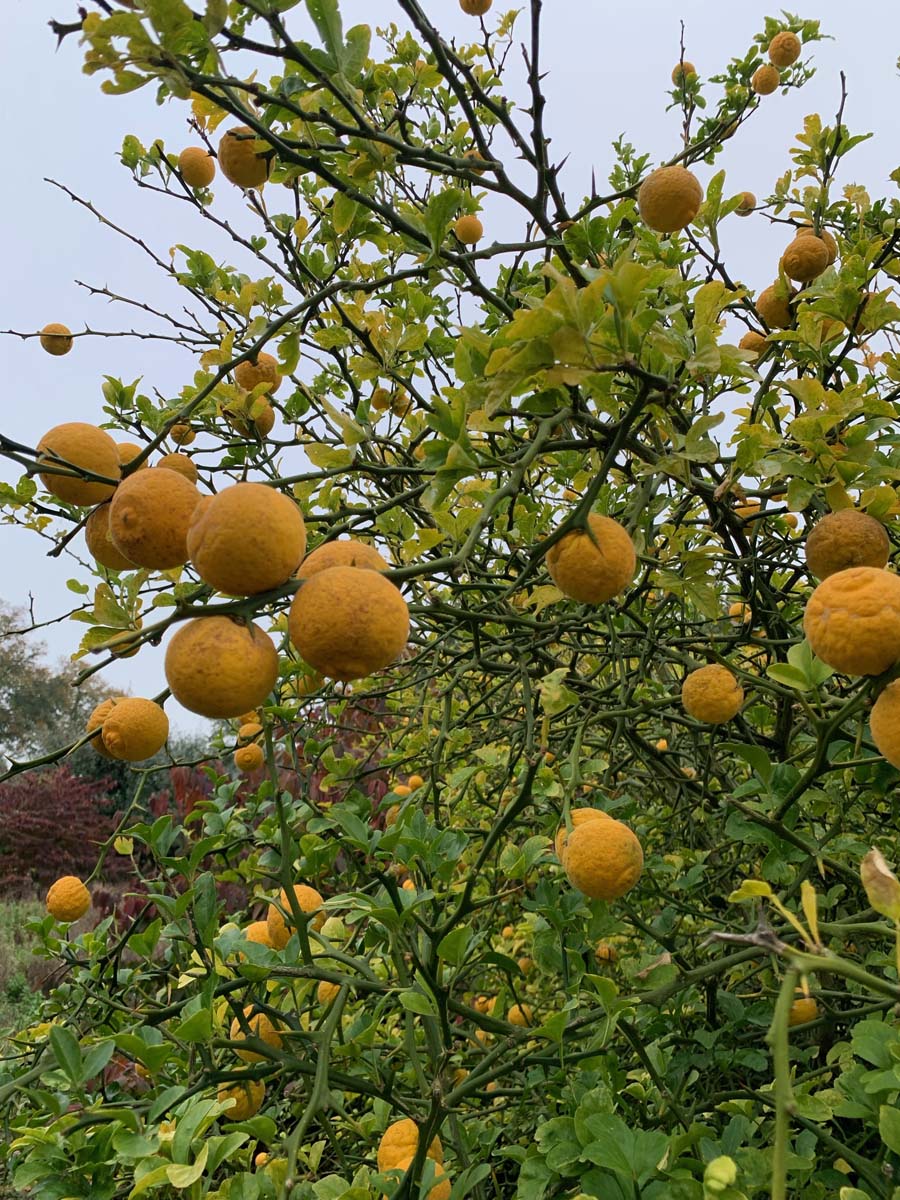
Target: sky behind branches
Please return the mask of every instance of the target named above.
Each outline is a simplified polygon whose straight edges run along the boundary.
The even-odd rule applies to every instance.
[[[116,153],[129,132],[148,145],[158,137],[174,152],[198,139],[186,126],[190,106],[172,100],[158,107],[153,86],[124,97],[103,96],[97,78],[81,74],[82,50],[72,37],[57,52],[47,21],[75,19],[76,5],[69,0],[6,0],[0,91],[6,121],[3,189],[0,198],[7,278],[0,302],[0,328],[31,331],[58,320],[76,330],[165,332],[165,324],[133,306],[91,295],[81,282],[177,315],[182,301],[177,288],[139,246],[116,234],[46,177],[93,203],[107,219],[140,238],[165,263],[176,243],[202,248],[246,271],[252,268],[221,235],[185,204],[137,188]],[[679,58],[680,21],[685,23],[685,53],[703,77],[718,73],[733,55],[743,55],[766,15],[779,10],[752,0],[724,6],[704,0],[633,0],[627,7],[594,0],[545,0],[543,55],[551,159],[566,160],[561,179],[568,203],[574,208],[589,191],[593,172],[602,191],[612,162],[611,142],[621,134],[656,163],[676,154],[680,146],[681,113],[665,111],[670,71]],[[875,195],[895,193],[889,175],[900,163],[892,135],[900,87],[895,63],[900,52],[900,22],[882,0],[861,0],[854,4],[816,0],[798,13],[821,20],[823,32],[835,38],[812,46],[816,77],[801,91],[764,97],[759,114],[729,142],[713,168],[696,169],[704,184],[714,170],[727,170],[726,195],[748,189],[763,198],[790,164],[788,148],[807,113],[818,112],[831,123],[841,97],[840,70],[847,78],[845,121],[852,133],[876,132],[845,160],[839,183],[862,183]],[[169,401],[192,376],[193,356],[170,342],[118,336],[81,338],[66,358],[50,358],[32,341],[0,337],[0,360],[7,383],[2,430],[7,436],[32,446],[46,429],[65,420],[101,421],[103,376],[142,380],[141,391]],[[6,567],[0,598],[15,605],[33,604],[36,621],[52,621],[78,600],[65,586],[68,578],[88,579],[87,568],[68,555],[48,558],[49,543],[15,526],[0,526],[0,556]],[[733,278],[757,290],[772,282],[785,236],[760,215],[727,219],[722,228],[723,255]],[[163,647],[149,647],[103,672],[113,688],[151,696],[164,688]],[[479,24],[459,11],[457,0],[423,0],[424,8],[446,36],[470,39]],[[344,26],[364,21],[380,25],[400,16],[393,0],[343,0]],[[217,176],[214,211],[245,231],[253,228],[239,191]],[[54,657],[66,657],[78,645],[84,626],[65,620],[40,631]],[[510,229],[503,206],[492,199],[484,205],[485,240],[513,241],[524,234],[520,221]],[[515,50],[510,57],[510,97],[522,96],[523,63]],[[302,5],[288,15],[293,34],[314,39]],[[204,723],[172,704],[174,727],[192,730]],[[16,482],[16,464],[2,462],[0,479]],[[81,536],[71,549],[87,563]],[[718,93],[711,84],[705,91],[712,109]]]

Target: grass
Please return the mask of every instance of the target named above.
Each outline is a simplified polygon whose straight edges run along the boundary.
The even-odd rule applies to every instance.
[[[39,986],[42,979],[48,972],[49,964],[32,953],[33,939],[26,929],[26,924],[40,918],[44,912],[44,906],[37,900],[0,900],[0,1042],[6,1034],[28,1023],[30,1017],[36,1013],[40,1000]]]

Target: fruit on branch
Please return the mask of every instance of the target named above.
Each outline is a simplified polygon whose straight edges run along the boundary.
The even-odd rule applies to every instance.
[[[817,1019],[819,1015],[818,1005],[815,999],[805,995],[794,1000],[791,1005],[788,1017],[788,1026],[793,1027],[811,1022]]]
[[[189,425],[182,423],[175,423],[169,431],[169,436],[177,445],[189,445],[196,439],[196,431]]]
[[[279,905],[283,912],[274,903],[269,905],[267,916],[267,926],[270,943],[273,947],[280,950],[286,946],[295,927],[287,893],[283,888],[279,895]],[[320,930],[327,917],[323,907],[323,898],[316,889],[304,884],[295,884],[293,889],[299,909],[306,914],[314,914],[309,922],[312,929]]]
[[[254,1014],[252,1004],[244,1008],[244,1018],[250,1032],[245,1034],[239,1018],[235,1016],[230,1027],[229,1037],[230,1041],[244,1041],[250,1036],[255,1037],[274,1049],[281,1049],[283,1044],[282,1037],[267,1014],[259,1012]],[[235,1052],[239,1058],[246,1062],[260,1062],[267,1061],[266,1056],[253,1050],[236,1048]]]
[[[77,876],[64,876],[54,882],[47,893],[46,904],[48,912],[58,921],[68,923],[81,919],[91,907],[90,893],[85,885]]]
[[[117,550],[134,564],[153,570],[165,570],[184,565],[188,559],[187,536],[192,514],[202,497],[195,486],[177,471],[152,469],[136,472],[124,480],[116,490],[110,505],[109,520],[110,536]]]
[[[404,650],[409,632],[409,615],[406,603],[397,587],[377,571],[351,566],[334,566],[318,572],[304,581],[298,590],[289,612],[289,630],[291,641],[305,662],[329,678],[346,681],[362,678],[390,665]]]
[[[176,631],[167,648],[164,667],[167,682],[176,700],[190,711],[211,718],[231,718],[264,702],[275,684],[278,672],[278,654],[270,637],[255,624],[245,624],[224,616],[207,616],[193,619]]]
[[[399,1167],[403,1161],[410,1161],[415,1155],[418,1149],[419,1131],[416,1123],[408,1117],[394,1122],[386,1129],[380,1140],[377,1152],[377,1164],[380,1171],[385,1171]],[[439,1164],[443,1163],[443,1148],[439,1137],[435,1136],[427,1150],[427,1157]]]
[[[510,1007],[507,1013],[507,1021],[514,1026],[525,1027],[532,1025],[533,1021],[533,1013],[531,1007],[527,1004],[517,1004]]]
[[[751,191],[742,191],[740,202],[735,210],[737,215],[743,217],[751,215],[755,209],[757,201],[756,197]]]
[[[819,276],[828,267],[829,257],[829,249],[823,239],[810,235],[796,237],[784,251],[781,262],[782,267],[786,275],[797,282],[808,283]]]
[[[894,766],[900,768],[900,681],[895,680],[887,685],[878,696],[872,708],[869,719],[871,734],[876,747],[881,755]]]
[[[110,757],[122,761],[137,762],[152,757],[165,745],[169,730],[169,721],[163,709],[152,700],[132,697],[115,697],[108,700],[109,708],[104,710],[100,723],[101,733],[99,740]],[[100,710],[101,704],[92,714],[88,724]]]
[[[770,329],[788,328],[793,320],[793,316],[790,306],[790,295],[785,295],[783,286],[779,283],[775,283],[764,289],[757,298],[755,304],[756,310],[759,316]]]
[[[764,352],[768,344],[765,336],[755,331],[751,330],[744,334],[738,344],[741,349],[747,350],[755,354],[759,358]]]
[[[120,464],[123,468],[143,453],[145,447],[134,443],[124,442],[117,444],[117,452]],[[142,470],[149,467],[149,462],[145,459],[136,470]]]
[[[459,0],[460,6],[463,12],[469,15],[483,16],[490,10],[493,0]]]
[[[48,354],[55,356],[61,356],[69,353],[73,346],[74,340],[70,330],[64,324],[53,322],[44,326],[39,335],[40,345]]]
[[[251,743],[236,750],[233,756],[233,760],[237,769],[243,773],[250,773],[261,768],[265,760],[265,755],[263,749],[259,744]]]
[[[481,220],[473,214],[466,214],[459,217],[456,221],[453,228],[457,238],[465,245],[474,245],[483,237],[484,229]]]
[[[576,808],[569,811],[569,819],[574,829],[579,827],[587,821],[602,820],[610,820],[609,815],[601,810],[590,808]],[[555,836],[554,846],[557,857],[562,863],[569,832],[565,824],[561,824]]]
[[[688,674],[682,684],[681,697],[684,710],[696,719],[708,724],[718,724],[728,722],[739,712],[744,700],[744,692],[733,673],[720,664],[709,664]]]
[[[614,818],[603,821],[589,820],[572,831],[567,840],[563,864],[563,868],[570,884],[589,898],[609,901],[619,898],[635,886],[641,875],[643,867],[643,852],[638,838],[628,826]]]
[[[197,468],[192,459],[185,455],[178,453],[170,453],[161,457],[155,466],[159,468],[176,471],[194,485],[198,482],[199,476]]]
[[[85,524],[85,539],[88,551],[97,562],[108,569],[119,571],[135,569],[135,564],[117,549],[111,538],[109,530],[109,521],[110,501],[97,506],[90,514]]]
[[[217,1099],[221,1102],[234,1101],[233,1105],[222,1114],[223,1118],[232,1121],[245,1121],[256,1115],[262,1106],[265,1094],[265,1084],[260,1080],[249,1080],[234,1082],[223,1082],[218,1086]]]
[[[214,496],[202,498],[193,511],[187,533],[187,554],[201,579],[215,589],[228,595],[249,596],[270,590],[286,582],[301,564],[306,548],[306,530],[302,514],[293,499],[274,488],[254,482],[232,484]]]
[[[264,920],[260,920],[251,923],[243,930],[246,940],[272,948],[272,943],[268,931],[268,923]]]
[[[761,96],[774,93],[781,82],[780,73],[777,67],[771,64],[766,64],[761,66],[756,70],[751,78],[751,90]]]
[[[390,569],[389,565],[375,548],[368,544],[353,538],[344,538],[321,544],[307,555],[296,574],[298,578],[307,579],[321,571],[334,566],[348,566],[379,571],[386,571]]]
[[[687,60],[684,60],[677,63],[672,70],[671,75],[671,82],[678,87],[683,87],[685,83],[696,78],[697,72],[693,63]]]
[[[768,56],[772,64],[776,67],[781,68],[791,66],[799,57],[802,50],[802,45],[799,38],[795,33],[788,31],[782,31],[775,35],[770,42],[768,48]]]
[[[246,190],[261,187],[268,178],[270,171],[271,149],[261,152],[260,148],[266,146],[249,126],[235,126],[226,132],[220,141],[218,149],[218,162],[223,174],[229,181]]]
[[[283,378],[279,370],[277,360],[271,355],[261,351],[254,360],[246,360],[238,363],[233,372],[235,381],[238,385],[248,391],[252,391],[257,385],[265,383],[270,385],[268,395],[274,395],[280,387]]]
[[[837,572],[856,567],[884,568],[888,562],[891,546],[887,532],[881,522],[858,509],[848,508],[824,515],[807,534],[805,545],[806,562],[812,574],[822,581]]]
[[[679,165],[657,168],[646,177],[639,188],[637,200],[641,217],[650,228],[658,232],[669,233],[678,231],[688,226],[697,215],[703,200],[703,188],[694,173]]]
[[[204,147],[190,146],[181,151],[178,160],[178,166],[185,183],[190,187],[197,189],[207,187],[212,181],[216,172],[215,159]]]
[[[547,551],[546,562],[549,573],[555,585],[570,599],[589,604],[605,603],[625,590],[634,576],[637,561],[634,543],[625,528],[612,518],[592,513],[588,515],[587,530],[574,530],[566,534]]]
[[[75,468],[116,481],[120,478],[121,471],[116,444],[105,431],[93,425],[80,422],[71,422],[55,426],[42,436],[37,446],[39,462]],[[41,481],[48,492],[60,500],[75,505],[94,505],[110,498],[115,490],[116,484],[89,480],[75,476],[48,472],[39,472]]]
[[[820,583],[808,601],[804,615],[804,630],[813,652],[835,670],[848,675],[877,675],[894,665],[900,658],[900,578],[881,568],[873,567],[855,567],[831,574]]]

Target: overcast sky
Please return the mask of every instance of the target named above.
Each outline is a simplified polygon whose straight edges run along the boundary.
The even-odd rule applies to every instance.
[[[34,330],[51,320],[104,331],[154,327],[140,314],[89,296],[76,279],[177,311],[179,291],[134,247],[117,237],[43,178],[50,176],[96,204],[108,218],[139,234],[163,258],[177,241],[217,251],[218,245],[207,225],[186,208],[136,188],[116,155],[125,134],[134,133],[147,145],[160,136],[172,151],[197,140],[186,128],[189,106],[175,101],[158,108],[152,86],[124,98],[101,95],[98,78],[81,75],[82,50],[71,37],[57,53],[47,20],[72,21],[77,7],[71,0],[5,0],[0,98],[6,116],[0,208],[7,282],[0,300],[0,329]],[[562,186],[573,207],[589,190],[592,170],[602,187],[611,163],[610,142],[620,134],[658,161],[670,157],[679,147],[680,114],[664,112],[670,72],[679,55],[680,19],[685,22],[686,55],[704,77],[718,72],[733,54],[742,54],[768,14],[779,10],[752,0],[724,5],[702,0],[632,0],[626,5],[597,0],[545,0],[544,72],[551,154],[557,161],[567,157]],[[862,182],[876,194],[896,194],[888,174],[900,164],[894,132],[900,90],[895,62],[900,51],[900,23],[887,0],[816,0],[799,14],[818,18],[832,38],[811,48],[817,76],[803,91],[763,99],[762,110],[716,161],[727,173],[726,194],[748,189],[762,197],[789,165],[788,146],[806,114],[817,111],[830,123],[840,97],[839,71],[847,74],[849,98],[844,118],[853,132],[876,132],[847,159],[841,182]],[[50,358],[32,341],[1,338],[0,359],[7,382],[2,431],[32,446],[50,426],[66,420],[101,421],[101,382],[107,374],[130,381],[142,375],[142,390],[169,398],[191,377],[192,359],[180,348],[128,338],[82,338],[66,358]],[[0,559],[5,565],[1,599],[20,606],[33,593],[38,620],[50,620],[72,605],[66,579],[88,576],[75,560],[45,557],[48,545],[27,531],[0,525]],[[757,216],[727,221],[722,240],[732,276],[758,289],[773,281],[784,236]],[[151,696],[163,688],[163,648],[147,648],[104,673],[113,687]],[[460,13],[457,0],[422,0],[426,9],[447,36],[467,37],[478,23]],[[343,0],[344,24],[395,19],[399,11],[391,0]],[[76,647],[84,627],[66,621],[41,633],[54,656],[65,657]],[[215,211],[243,222],[241,194],[217,178]],[[175,728],[197,728],[199,720],[170,704]],[[289,14],[293,31],[309,36],[303,5]],[[0,478],[15,482],[17,468],[0,459]],[[486,211],[487,236],[510,240],[491,225]],[[509,60],[520,78],[520,59]]]

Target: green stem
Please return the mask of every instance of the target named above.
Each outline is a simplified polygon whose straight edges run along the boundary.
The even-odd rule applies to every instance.
[[[771,1200],[787,1200],[787,1162],[789,1131],[789,1122],[792,1106],[788,1034],[790,1010],[794,999],[798,972],[792,968],[786,972],[776,1004],[773,1021],[766,1039],[772,1050],[774,1069],[774,1089],[776,1105],[772,1168]]]

